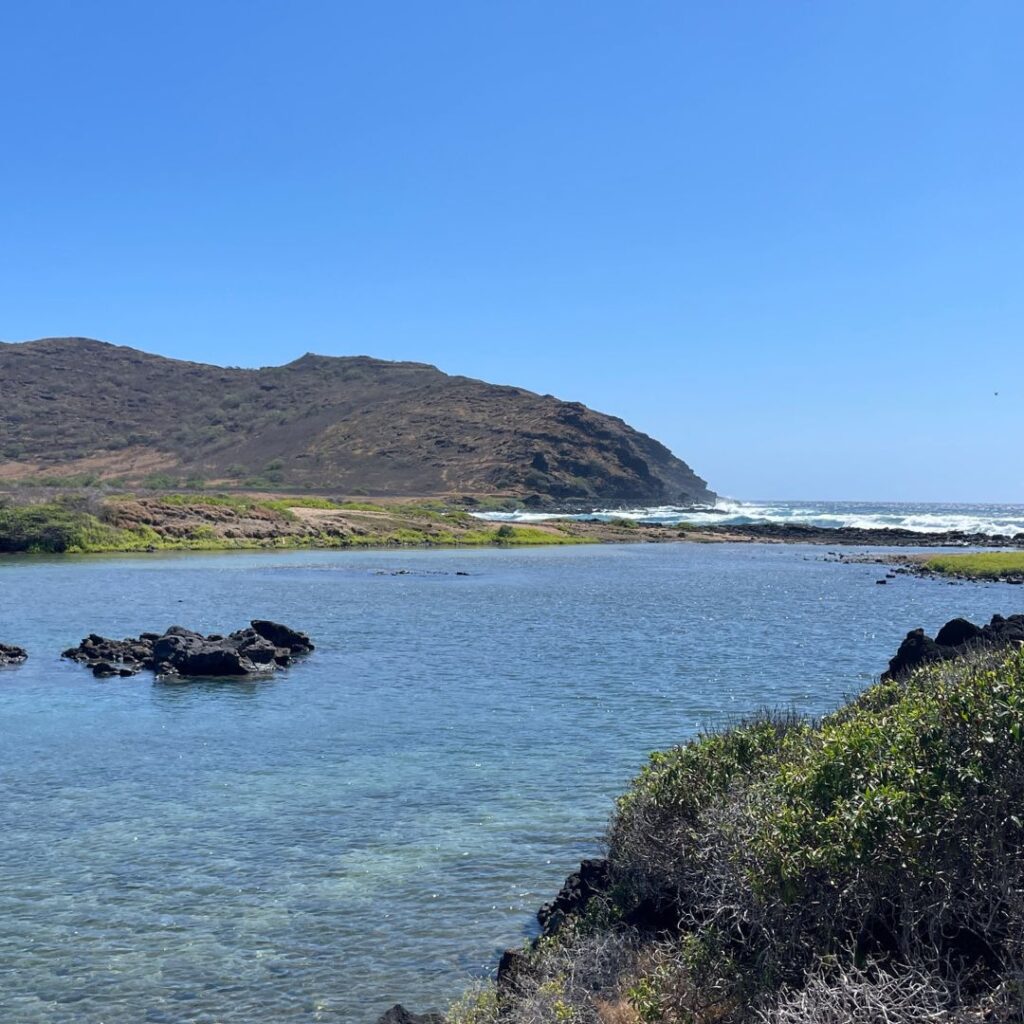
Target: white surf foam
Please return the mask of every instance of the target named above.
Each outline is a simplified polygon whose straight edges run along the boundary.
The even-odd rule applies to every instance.
[[[670,525],[684,523],[694,525],[715,525],[796,524],[824,528],[901,529],[924,533],[955,531],[993,536],[1010,536],[1024,532],[1024,506],[994,505],[921,505],[899,504],[789,502],[744,502],[722,499],[712,507],[683,508],[668,506],[618,510],[598,509],[588,513],[572,514],[528,511],[474,513],[479,518],[490,521],[530,523],[561,519],[612,521],[621,520]]]

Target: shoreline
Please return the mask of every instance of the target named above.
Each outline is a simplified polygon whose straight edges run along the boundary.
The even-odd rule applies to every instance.
[[[751,543],[873,547],[1010,548],[1024,550],[1024,532],[1009,537],[956,531],[919,532],[903,528],[821,527],[787,523],[715,524],[710,525],[647,523],[624,519],[604,520],[553,519],[527,524],[481,519],[465,509],[439,500],[384,504],[362,501],[337,502],[315,497],[276,497],[235,495],[169,494],[161,496],[118,495],[102,498],[79,495],[33,504],[0,504],[0,554],[152,553],[168,551],[429,549],[637,543]]]
[[[536,915],[540,933],[521,947],[505,949],[490,979],[470,989],[444,1013],[411,1013],[398,1003],[376,1020],[382,1024],[525,1024],[555,999],[564,1020],[599,1018],[624,1022],[675,1021],[695,1005],[714,1006],[724,990],[746,1020],[809,1021],[823,1005],[830,1020],[847,1018],[852,977],[867,1009],[882,1009],[870,1019],[911,1020],[894,1014],[928,997],[936,1019],[1018,1021],[1020,988],[1007,984],[1015,969],[1006,909],[996,895],[974,916],[969,901],[998,890],[986,883],[1002,869],[1001,859],[968,861],[969,838],[977,834],[1018,847],[1016,819],[987,812],[974,776],[958,770],[968,750],[985,765],[984,778],[1011,806],[1019,797],[1019,706],[1012,702],[1024,679],[1023,616],[995,616],[987,626],[951,619],[932,640],[920,629],[910,631],[881,676],[820,721],[770,710],[655,752],[614,805],[600,857],[584,860]],[[908,973],[913,1002],[886,1003],[896,973],[858,974],[858,957],[874,957]],[[961,887],[947,901],[911,902],[919,888],[946,895],[938,866],[946,863],[950,846],[963,863]],[[895,778],[905,799],[871,805],[877,777]],[[971,979],[972,987],[947,987],[932,966],[939,961],[955,966],[954,979]],[[917,931],[922,915],[961,926]],[[804,941],[798,946],[773,940],[792,931]],[[894,722],[912,741],[892,742]],[[767,956],[780,968],[768,974],[760,968]],[[965,944],[963,920],[969,921],[972,943]],[[731,827],[736,818],[751,826],[741,832]],[[774,927],[748,928],[751,917]],[[726,869],[741,858],[745,872]],[[898,927],[868,927],[881,919]],[[822,826],[838,818],[843,830]]]
[[[1002,583],[1012,585],[1024,585],[1024,552],[1000,550],[991,552],[935,555],[929,554],[881,554],[853,557],[840,555],[838,560],[852,564],[876,564],[886,566],[892,573],[948,582]]]

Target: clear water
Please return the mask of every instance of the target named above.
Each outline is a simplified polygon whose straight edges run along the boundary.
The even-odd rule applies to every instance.
[[[869,681],[912,625],[934,628],[956,613],[976,618],[1023,610],[1024,592],[1004,585],[953,585],[906,578],[878,588],[879,567],[828,563],[819,547],[673,544],[500,551],[231,554],[0,561],[0,638],[30,647],[30,662],[0,675],[0,1021],[33,1024],[369,1022],[396,999],[416,1008],[439,1007],[471,976],[489,969],[498,950],[529,933],[533,912],[598,840],[613,801],[651,749],[682,740],[702,723],[772,703],[820,713]],[[146,676],[103,682],[56,655],[91,630],[117,637],[175,623],[224,632],[260,615],[307,629],[319,645],[312,658],[269,682],[164,684]]]

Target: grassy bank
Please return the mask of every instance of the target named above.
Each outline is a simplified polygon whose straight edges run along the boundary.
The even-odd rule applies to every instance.
[[[529,953],[517,983],[469,996],[449,1013],[451,1024],[754,1024],[855,1024],[1023,1020],[1024,1000],[1024,650],[931,666],[905,682],[877,684],[820,723],[771,713],[655,755],[618,804],[607,837],[613,889]]]
[[[154,499],[125,495],[100,499],[76,496],[40,503],[0,503],[0,553],[87,553],[186,550],[210,551],[279,548],[359,548],[421,546],[486,547],[577,544],[587,540],[557,529],[483,523],[461,511],[414,505],[379,506],[368,503],[340,503],[318,498],[262,499],[250,496],[171,494]]]
[[[974,579],[1003,579],[1009,577],[1017,577],[1024,578],[1024,552],[993,552],[962,554],[946,554],[930,558],[923,563],[927,570],[941,574]]]

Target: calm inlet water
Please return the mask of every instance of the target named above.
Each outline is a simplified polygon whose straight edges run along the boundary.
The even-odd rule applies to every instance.
[[[33,1024],[370,1022],[392,1001],[435,1008],[529,930],[532,913],[597,840],[613,802],[650,750],[686,738],[702,723],[772,703],[820,713],[870,680],[911,626],[934,628],[956,613],[976,618],[1023,610],[1020,589],[903,579],[878,588],[879,567],[826,563],[821,548],[677,545],[491,551],[177,555],[0,562],[0,639],[29,647],[30,661],[0,677],[0,1021]],[[102,682],[56,655],[90,631],[119,636],[178,623],[209,631],[228,631],[259,615],[307,629],[319,646],[313,657],[270,682],[161,684],[147,676]]]

